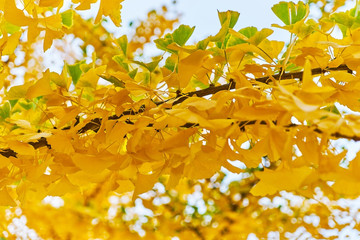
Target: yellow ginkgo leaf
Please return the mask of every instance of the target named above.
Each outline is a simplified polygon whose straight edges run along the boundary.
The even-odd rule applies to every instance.
[[[99,10],[95,20],[95,23],[98,23],[101,19],[102,15],[107,16],[111,17],[110,18],[117,27],[120,27],[121,21],[121,17],[120,15],[122,7],[121,3],[125,0],[101,0]]]
[[[61,4],[62,6],[63,0],[40,0],[39,5],[41,7],[57,7]]]
[[[5,157],[2,155],[0,155],[0,169],[8,166],[11,162],[9,159],[10,158]]]
[[[35,154],[35,150],[34,147],[29,144],[24,142],[16,141],[10,140],[12,141],[8,141],[8,144],[9,148],[13,150],[17,153],[21,155],[28,155],[33,156]]]
[[[191,154],[195,157],[189,161],[187,165],[185,165],[184,172],[185,176],[191,179],[196,179],[209,178],[215,174],[216,172],[220,170],[222,163],[221,161],[218,161],[219,152],[213,148],[205,145],[205,146],[200,143],[202,142],[198,142],[191,146]]]
[[[85,87],[96,88],[99,79],[99,75],[103,74],[106,68],[106,66],[105,65],[97,68],[93,68],[89,70],[84,74],[81,76],[77,84],[77,87]]]
[[[13,33],[8,39],[4,49],[3,48],[2,54],[5,55],[9,55],[13,54],[15,50],[19,43],[19,40],[21,36],[22,32],[20,31]]]
[[[61,31],[55,31],[50,29],[46,29],[45,37],[43,47],[44,51],[47,51],[52,45],[54,39],[62,38],[61,37],[65,34]]]
[[[12,207],[17,205],[13,199],[8,192],[6,188],[7,187],[5,187],[0,190],[0,206],[12,206]]]
[[[196,131],[197,133],[197,129],[191,128],[189,128],[181,131],[168,138],[163,142],[163,146],[162,151],[166,151],[170,149],[184,147],[188,147],[189,145],[189,137],[193,135]]]
[[[180,88],[185,88],[188,84],[191,78],[199,69],[202,66],[203,60],[206,56],[210,54],[210,51],[198,50],[197,51],[191,54],[185,58],[181,60],[180,61],[178,66],[179,70],[179,82]]]
[[[69,79],[67,79],[55,72],[50,72],[50,71],[48,68],[43,74],[43,78],[49,79],[49,80],[53,82],[58,86],[67,89],[69,87],[70,81],[66,81]]]
[[[49,143],[54,150],[61,153],[70,154],[74,152],[75,151],[73,147],[70,139],[71,139],[66,133],[62,131],[57,131],[59,132],[56,132],[51,136],[47,138],[48,143]]]
[[[9,91],[6,94],[6,98],[9,100],[16,100],[21,98],[25,98],[26,94],[27,94],[28,90],[32,85],[31,81],[22,85],[16,86],[11,87]]]
[[[210,127],[210,128],[214,127],[207,119],[195,113],[188,109],[170,109],[172,110],[167,110],[165,111],[169,114],[186,122],[184,123],[189,123],[198,124],[204,127]]]
[[[48,78],[41,78],[41,79],[37,81],[34,85],[30,86],[27,91],[26,96],[29,99],[35,98],[41,96],[52,94],[53,94],[53,92],[50,85],[50,79]]]
[[[305,90],[315,88],[319,87],[314,83],[313,78],[311,71],[311,62],[307,59],[306,59],[304,67],[302,82],[302,85]]]
[[[62,196],[66,194],[66,193],[70,193],[78,190],[78,187],[74,185],[69,181],[67,177],[63,177],[58,181],[50,185],[48,189],[48,195],[53,196]]]
[[[92,3],[94,3],[98,1],[96,0],[72,0],[72,2],[76,4],[79,3],[81,4],[77,6],[76,9],[79,10],[85,10],[90,9]]]
[[[115,163],[114,162],[113,160],[108,158],[105,156],[101,156],[86,154],[75,153],[72,157],[74,164],[82,170],[88,173],[92,174],[96,174],[101,172]]]
[[[129,192],[133,191],[135,187],[133,183],[129,180],[117,180],[116,183],[118,184],[118,188],[114,191],[120,194],[122,193]]]
[[[288,191],[297,190],[302,184],[306,178],[310,175],[313,170],[308,167],[299,167],[301,168],[285,169],[283,168],[279,170],[275,170],[264,169],[264,171],[255,173],[255,175],[261,180],[249,191],[255,196],[262,196],[275,194],[276,192],[284,190]]]
[[[27,26],[32,25],[37,21],[32,18],[25,16],[24,12],[16,7],[15,0],[5,0],[4,9],[4,16],[7,21],[15,25],[20,26]]]
[[[137,179],[135,183],[135,187],[133,195],[134,196],[133,199],[140,194],[141,194],[152,189],[154,185],[158,180],[159,175],[157,174],[159,173],[153,173],[155,174],[147,175],[139,174],[137,175]]]
[[[199,110],[202,111],[208,110],[212,108],[215,108],[217,104],[216,101],[212,100],[210,100],[194,97],[188,97],[182,104],[182,106],[190,106],[194,107]]]
[[[53,31],[57,31],[61,30],[62,26],[62,18],[60,14],[55,14],[48,17],[43,18],[39,18],[39,26],[42,26],[40,27],[45,28]]]

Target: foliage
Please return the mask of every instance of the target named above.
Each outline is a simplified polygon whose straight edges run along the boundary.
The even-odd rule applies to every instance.
[[[275,236],[289,238],[301,235],[321,239],[343,234],[358,234],[359,219],[349,201],[360,195],[360,179],[357,172],[360,162],[360,153],[350,156],[347,149],[338,146],[360,140],[360,127],[358,116],[360,110],[359,57],[360,21],[357,4],[353,10],[342,12],[338,11],[345,1],[335,1],[330,9],[327,1],[313,1],[323,14],[318,19],[311,19],[309,3],[278,2],[271,9],[283,24],[271,26],[289,31],[290,42],[269,39],[274,30],[251,27],[234,30],[240,14],[234,11],[218,12],[221,27],[218,33],[193,44],[188,44],[195,27],[182,25],[172,29],[179,20],[168,18],[168,8],[150,12],[146,20],[139,23],[132,37],[114,35],[101,24],[104,16],[116,26],[121,26],[120,12],[122,0],[73,0],[69,8],[61,1],[28,1],[25,5],[13,0],[0,1],[1,48],[0,165],[0,228],[3,238],[46,239],[173,239],[241,239],[253,234],[261,238]],[[86,20],[78,13],[89,8],[99,1],[99,9],[94,20]],[[162,53],[149,59],[145,46],[153,43]],[[59,71],[55,70],[58,59],[49,70],[48,53],[60,57]],[[336,38],[337,29],[342,36]]]

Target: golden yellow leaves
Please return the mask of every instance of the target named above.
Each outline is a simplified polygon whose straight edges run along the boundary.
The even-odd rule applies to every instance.
[[[110,157],[103,154],[102,155],[98,155],[80,154],[76,153],[72,155],[72,160],[77,167],[86,172],[92,174],[100,173],[107,168],[115,163],[115,159],[109,158]]]
[[[7,39],[7,42],[3,49],[2,50],[2,54],[5,55],[12,55],[14,52],[19,43],[20,38],[22,33],[21,31],[18,31],[14,33]]]
[[[30,99],[32,98],[36,98],[36,97],[48,95],[53,93],[53,91],[50,85],[50,79],[48,79],[44,77],[38,81],[33,85],[29,87],[26,94],[26,98]]]
[[[265,169],[263,172],[259,172],[255,174],[261,181],[255,185],[250,192],[256,196],[262,196],[270,194],[274,194],[281,190],[293,191],[299,189],[305,180],[311,173],[312,169],[307,167],[300,167],[302,168],[283,169],[285,168],[274,170],[276,171]]]
[[[30,17],[25,15],[23,11],[17,8],[14,0],[5,0],[4,7],[4,16],[7,21],[15,25],[20,26],[31,26],[36,25],[36,20]]]
[[[205,56],[206,56],[211,52],[201,50],[197,50],[197,51],[188,56],[180,61],[179,64],[179,87],[181,88],[185,88],[188,84],[191,78],[195,72],[197,72],[202,65],[202,62]]]
[[[99,80],[99,75],[103,74],[106,68],[106,66],[102,66],[95,69],[93,68],[89,70],[84,74],[81,76],[77,84],[78,87],[85,87],[96,88],[98,80]]]
[[[62,196],[66,194],[66,193],[70,193],[76,191],[78,191],[78,187],[77,187],[70,182],[66,177],[64,177],[59,180],[51,185],[50,186],[48,190],[48,195],[53,196]]]
[[[95,20],[95,23],[99,22],[102,16],[102,15],[107,16],[111,17],[110,18],[117,27],[119,27],[121,23],[121,16],[120,16],[122,5],[121,7],[121,2],[122,4],[123,0],[101,0],[100,4],[100,8],[97,16]]]
[[[6,188],[7,187],[5,187],[0,190],[0,206],[12,206],[12,207],[16,206],[16,204],[13,199],[8,192]]]
[[[54,91],[51,86],[51,80],[55,81],[59,84],[63,85],[63,84],[60,79],[56,73],[51,73],[49,71],[45,72],[43,77],[34,83],[35,82],[28,82],[22,85],[16,86],[14,86],[8,91],[6,95],[7,99],[12,100],[23,98],[31,99],[36,98],[40,96],[44,96],[49,95],[54,93]]]
[[[7,157],[0,155],[0,169],[7,167],[11,162]]]
[[[70,28],[72,25],[73,11],[61,13],[59,11],[63,4],[63,0],[54,0],[56,1],[43,0],[39,1],[38,5],[33,3],[24,5],[24,9],[22,10],[17,7],[15,0],[5,0],[4,5],[4,17],[6,21],[20,27],[28,27],[28,41],[33,42],[40,33],[40,32],[45,30],[45,35],[43,47],[44,51],[48,50],[52,45],[54,39],[60,38],[64,35],[64,31],[63,27]],[[96,18],[95,22],[99,23],[103,16],[109,16],[116,26],[120,27],[121,21],[120,13],[121,11],[121,4],[122,0],[111,1],[101,0],[100,4],[100,8]],[[97,0],[74,1],[74,3],[81,3],[76,9],[79,10],[84,10],[89,9],[91,4],[97,2]],[[57,11],[52,13],[52,15],[44,17],[43,13],[50,8],[57,8]],[[12,41],[12,48],[14,48],[18,45],[16,41]],[[9,48],[6,53],[11,52]]]
[[[67,154],[71,154],[75,152],[73,147],[71,141],[70,137],[64,132],[61,131],[55,134],[54,134],[48,138],[47,139],[48,142],[52,147],[55,151]]]
[[[13,1],[6,0],[5,21],[28,29],[33,41],[40,31],[45,31],[44,49],[48,49],[55,38],[59,38],[66,32],[84,41],[82,58],[88,57],[87,46],[95,47],[91,64],[82,60],[72,65],[66,64],[62,74],[46,71],[42,76],[35,71],[31,79],[25,78],[24,84],[6,89],[6,99],[10,100],[8,108],[1,108],[4,134],[10,133],[11,138],[4,138],[3,145],[15,152],[11,158],[0,157],[0,172],[9,177],[0,188],[0,204],[14,205],[14,200],[24,203],[35,194],[41,198],[47,195],[60,196],[79,191],[85,194],[92,189],[104,199],[110,191],[122,194],[133,191],[135,196],[150,190],[162,175],[168,175],[167,186],[173,189],[183,178],[196,179],[210,178],[223,167],[233,172],[248,172],[254,182],[259,181],[251,191],[255,196],[271,195],[283,190],[300,192],[305,196],[312,196],[313,187],[329,181],[336,181],[331,188],[338,193],[358,194],[357,190],[348,189],[344,185],[350,181],[349,188],[358,188],[358,180],[352,172],[357,166],[355,161],[350,163],[351,177],[342,179],[349,171],[338,166],[343,155],[334,157],[324,150],[330,146],[328,139],[343,134],[358,136],[360,132],[357,117],[343,117],[335,107],[334,102],[343,103],[355,110],[360,109],[358,101],[359,89],[358,76],[345,72],[327,72],[327,67],[338,67],[345,63],[356,66],[360,49],[350,41],[358,42],[358,34],[341,43],[330,38],[325,41],[320,31],[294,42],[284,51],[284,42],[267,40],[273,30],[249,28],[238,31],[230,29],[230,10],[225,25],[218,35],[196,45],[183,46],[194,29],[185,25],[177,33],[163,39],[163,48],[172,53],[170,57],[157,57],[147,63],[134,61],[134,48],[125,37],[114,40],[102,26],[94,27],[88,22],[79,21],[75,31],[72,27],[72,12],[65,16],[49,9],[61,7],[62,1],[42,0],[21,11]],[[115,25],[120,26],[121,0],[113,1],[101,0],[95,23],[99,23],[103,15],[111,18]],[[14,32],[1,42],[2,53],[12,55],[21,38],[22,29]],[[73,0],[79,10],[89,9],[96,0]],[[289,30],[308,36],[315,25],[303,31],[300,24]],[[112,85],[100,86],[98,81],[101,76]],[[10,183],[18,181],[17,198]],[[228,161],[240,161],[242,169],[233,165]],[[330,158],[332,166],[324,167],[326,157]],[[168,21],[162,29],[170,28],[173,21]],[[248,193],[250,185],[238,192]],[[317,70],[318,78],[313,75],[316,67],[322,68]],[[291,71],[302,71],[293,77]],[[46,16],[41,8],[49,8]],[[139,33],[148,40],[151,36]],[[189,232],[182,236],[193,236]]]
[[[100,0],[100,7],[97,15],[95,20],[95,24],[99,23],[103,15],[105,16],[109,16],[113,22],[117,27],[119,27],[121,22],[121,16],[120,18],[121,8],[122,8],[121,4],[124,0],[117,0],[113,1],[107,0]],[[85,10],[90,9],[91,5],[92,4],[98,2],[98,0],[72,0],[72,2],[76,4],[80,3],[81,4],[76,7],[77,10]]]
[[[347,153],[345,151],[337,156],[331,156],[330,160],[332,165],[336,165],[329,172],[325,171],[321,174],[321,178],[327,181],[334,181],[334,184],[330,187],[337,193],[352,197],[355,197],[359,195],[360,191],[359,192],[360,181],[358,173],[359,165],[359,153],[357,153],[356,157],[348,163],[348,168],[338,167],[339,161],[339,157],[343,156]]]
[[[57,7],[64,2],[62,1],[64,0],[40,0],[39,5],[41,7]]]

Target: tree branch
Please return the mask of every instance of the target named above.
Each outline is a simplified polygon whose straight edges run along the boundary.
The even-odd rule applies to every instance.
[[[235,89],[235,82],[231,78],[229,83],[218,86],[214,86],[204,89],[190,92],[182,94],[179,96],[163,101],[154,103],[158,106],[165,103],[175,100],[172,104],[172,106],[179,104],[186,100],[188,98],[193,96],[202,97],[214,94],[221,91]],[[352,71],[344,63],[335,68],[324,68],[326,69],[319,68],[311,69],[312,75],[316,75],[325,73],[331,71]],[[290,79],[302,79],[303,71],[299,71],[299,72],[278,74],[272,75],[273,79],[281,80]],[[97,131],[101,124],[101,119],[96,118],[84,126],[79,132],[82,133],[86,132],[88,130],[96,130]],[[114,115],[108,118],[114,120],[115,120],[127,115],[136,115],[145,112],[145,106],[143,105],[138,111],[128,110],[123,112],[120,116]],[[259,78],[256,78],[255,81],[267,84],[271,81],[271,77],[263,77]]]
[[[202,97],[214,94],[221,91],[226,90],[235,89],[235,82],[230,78],[230,83],[218,86],[213,86],[205,89],[189,92],[173,98],[160,102],[155,103],[156,105],[160,105],[170,101],[175,100],[172,104],[172,106],[179,104],[186,100],[188,98],[193,96]],[[267,84],[271,81],[271,78],[278,80],[291,79],[302,79],[303,71],[298,71],[300,72],[277,74],[273,75],[271,77],[266,77],[256,78],[255,81]],[[102,119],[100,118],[93,119],[78,131],[78,133],[84,133],[89,130],[96,132],[100,129]],[[331,71],[352,71],[344,64],[334,68],[316,68],[311,70],[312,75],[316,75],[325,73]],[[110,120],[115,120],[119,119],[124,116],[135,115],[142,113],[146,110],[144,105],[139,108],[138,111],[131,110],[127,110],[123,112],[120,116],[114,115],[107,118]],[[46,138],[42,138],[37,141],[28,143],[36,149],[42,147],[47,147],[51,150],[51,145],[48,144]],[[331,137],[348,139],[349,140],[360,141],[360,136],[349,136],[336,132],[331,134]],[[6,157],[16,157],[16,152],[11,149],[0,149],[0,154]],[[255,121],[244,121],[239,123],[239,127],[240,127],[242,131],[245,131],[245,126],[254,124],[257,122]],[[187,123],[180,127],[187,128],[200,126],[195,123]],[[302,125],[291,124],[284,127],[297,127]],[[315,127],[314,131],[321,134],[323,131]],[[126,123],[131,124],[135,124],[127,119]],[[66,127],[62,129],[67,131],[71,127]],[[266,121],[261,121],[260,124],[266,124]],[[149,124],[149,128],[153,126],[153,124]]]
[[[174,99],[178,98],[177,100],[173,102],[173,106],[179,104],[185,100],[189,97],[194,96],[203,97],[209,95],[214,94],[220,91],[225,90],[235,89],[235,82],[231,79],[230,78],[230,83],[218,86],[211,87],[204,89],[196,91],[186,93],[180,96],[163,102],[160,102],[156,105],[159,105]],[[324,68],[326,69],[319,68],[311,69],[312,75],[317,75],[332,71],[352,71],[344,64],[342,64],[337,67],[333,68]],[[278,74],[272,75],[272,79],[273,78],[277,80],[294,79],[300,79],[301,81],[303,74],[303,70],[298,72]],[[270,77],[266,76],[268,77],[255,78],[254,81],[263,83],[267,84],[271,81],[272,81]]]

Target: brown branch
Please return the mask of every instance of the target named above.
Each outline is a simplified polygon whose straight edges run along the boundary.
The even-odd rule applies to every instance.
[[[230,78],[230,83],[218,86],[211,87],[204,89],[196,91],[186,93],[179,97],[174,98],[163,102],[159,102],[157,105],[167,102],[174,99],[179,98],[173,102],[173,106],[179,104],[188,98],[188,97],[195,96],[201,97],[209,95],[214,94],[220,91],[225,90],[235,89],[235,82],[231,79]],[[294,79],[300,79],[301,81],[303,74],[303,70],[298,72],[278,74],[272,75],[272,77],[268,77],[255,78],[254,81],[263,83],[267,84],[271,81],[272,81],[271,78],[275,79],[277,80]],[[352,71],[344,64],[342,64],[337,67],[333,68],[324,68],[326,69],[319,68],[311,69],[312,75],[317,75],[325,73],[331,71]]]
[[[324,68],[326,69],[319,68],[315,68],[311,70],[312,75],[316,75],[323,74],[327,72],[334,71],[352,71],[344,64],[342,64],[337,67],[331,68]],[[299,79],[301,80],[303,75],[303,71],[301,71],[292,73],[291,72],[287,73],[273,75],[272,77],[277,80],[294,79]],[[267,83],[272,80],[268,77],[261,77],[263,78],[259,78],[255,79],[255,81],[265,83]]]
[[[163,104],[174,100],[172,106],[179,104],[186,100],[188,98],[193,96],[202,97],[209,95],[211,95],[224,90],[228,90],[235,89],[235,83],[231,78],[229,83],[218,86],[212,86],[208,88],[200,90],[190,92],[182,94],[179,94],[179,96],[163,101],[154,103],[159,106]],[[311,69],[312,75],[316,75],[325,73],[331,71],[352,71],[344,63],[335,68],[324,68],[326,69],[319,68]],[[299,71],[299,72],[278,74],[272,75],[273,79],[281,80],[290,79],[302,79],[303,71]],[[89,130],[97,131],[101,123],[101,119],[97,118],[91,121],[82,128],[79,132],[83,133]],[[108,118],[110,119],[115,120],[127,115],[136,115],[145,112],[145,107],[143,104],[138,111],[128,110],[123,112],[120,116],[114,115]],[[257,78],[254,81],[268,84],[272,79],[269,77],[263,77]]]
[[[175,100],[172,104],[172,106],[179,104],[186,100],[188,98],[193,96],[202,97],[216,93],[225,90],[235,89],[235,82],[230,78],[230,83],[218,86],[212,86],[208,88],[200,90],[189,92],[173,98],[160,102],[154,103],[159,106],[159,105]],[[298,71],[300,72],[277,74],[271,76],[273,77],[266,77],[256,78],[255,81],[267,84],[271,81],[271,78],[279,80],[290,79],[302,79],[303,71]],[[80,133],[84,133],[89,130],[96,132],[100,129],[102,118],[94,118],[77,132]],[[312,75],[316,75],[325,73],[331,71],[352,71],[344,63],[335,68],[316,68],[311,70]],[[115,120],[119,119],[124,116],[135,115],[145,112],[145,105],[142,105],[137,111],[131,110],[127,110],[123,112],[120,116],[114,115],[107,118],[110,120]],[[51,150],[51,146],[47,142],[46,138],[42,138],[37,141],[28,143],[36,149],[42,147],[47,147]],[[349,136],[336,132],[330,135],[336,138],[342,138],[351,140],[360,141],[360,136]],[[6,157],[16,157],[17,154],[11,149],[0,149],[0,154]],[[242,131],[244,131],[246,125],[251,125],[256,123],[255,119],[254,121],[248,121],[240,122],[239,125]],[[195,123],[187,123],[180,127],[187,128],[200,126]],[[284,127],[291,127],[302,126],[300,125],[291,124]],[[314,131],[319,133],[323,133],[323,131],[319,129],[315,128]],[[129,120],[124,121],[129,124],[135,124]],[[62,129],[67,131],[71,127],[66,127]],[[266,121],[261,121],[260,124],[266,124]],[[78,118],[75,124],[76,126],[79,122]],[[153,126],[153,124],[149,124],[149,128]]]
[[[345,139],[349,140],[360,141],[360,136],[352,135],[353,136],[343,134],[339,132],[335,132],[329,135],[337,139]],[[269,124],[265,121],[250,120],[252,121],[242,121],[237,123],[240,128],[241,131],[245,132],[245,127],[251,125],[258,123],[262,125],[266,125]],[[30,142],[29,144],[33,146],[35,150],[36,149],[42,147],[47,147],[51,150],[51,145],[49,145],[45,137],[40,138],[37,142]],[[293,124],[293,123],[282,127],[289,129],[289,128],[300,127],[304,127],[313,128],[313,131],[317,133],[322,134],[324,133],[324,131],[318,128],[310,126]],[[17,153],[11,149],[7,148],[9,149],[6,149],[0,150],[0,155],[1,155],[8,158],[11,157],[16,157]],[[179,127],[184,128],[199,127],[199,123],[187,123]],[[129,121],[125,121],[125,123],[130,124],[134,124],[133,122]],[[153,124],[149,123],[148,127],[153,127]],[[272,122],[276,125],[276,120]],[[98,132],[98,129],[94,130]]]

